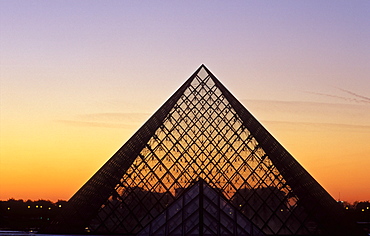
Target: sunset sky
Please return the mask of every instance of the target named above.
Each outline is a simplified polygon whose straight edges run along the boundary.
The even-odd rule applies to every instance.
[[[0,6],[0,201],[10,198],[68,200],[173,93],[201,64],[205,64],[215,75],[334,198],[350,202],[370,200],[370,1],[195,1],[2,1]]]

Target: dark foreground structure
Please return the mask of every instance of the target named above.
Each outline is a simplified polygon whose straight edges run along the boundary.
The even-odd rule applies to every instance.
[[[140,235],[355,235],[359,234],[353,224],[346,219],[343,209],[315,180],[218,80],[205,66],[201,65],[195,72],[123,146],[76,193],[69,201],[67,206],[55,220],[41,231],[41,233],[78,233]]]

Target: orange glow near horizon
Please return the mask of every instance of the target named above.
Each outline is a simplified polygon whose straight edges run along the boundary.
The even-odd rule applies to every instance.
[[[369,137],[370,132],[369,128],[360,129],[356,128],[340,127],[333,127],[329,125],[301,124],[279,124],[275,126],[271,125],[271,130],[278,134],[276,137],[282,145],[286,147],[295,158],[331,195],[334,199],[351,202],[360,201],[370,201],[370,187],[369,183],[370,175],[368,169],[369,161],[367,157],[370,149],[366,143]]]
[[[1,200],[6,200],[10,198],[30,200],[47,199],[54,201],[61,199],[67,200],[97,171],[124,142],[123,138],[127,140],[135,131],[135,124],[132,129],[73,126],[53,122],[48,124],[42,124],[31,129],[29,128],[25,134],[22,125],[16,129],[12,127],[7,130],[2,130],[2,135],[8,136],[7,145],[2,146],[1,155],[13,157],[1,160]],[[267,121],[265,126],[272,134],[334,198],[350,202],[359,201],[369,201],[370,194],[367,181],[370,177],[367,168],[369,160],[365,157],[370,151],[367,142],[370,130],[365,128],[351,127],[334,125],[278,122],[271,122]],[[17,137],[23,134],[22,143]]]
[[[40,127],[32,132],[28,128],[28,134],[23,135],[23,142],[19,143],[19,139],[15,138],[12,141],[9,136],[6,147],[2,147],[1,156],[13,157],[8,159],[2,158],[1,165],[0,199],[5,200],[10,198],[30,200],[45,199],[55,201],[59,199],[67,200],[92,176],[119,147],[119,143],[115,142],[112,136],[117,136],[117,132],[113,129],[100,129],[96,130],[84,127],[72,127],[67,134],[63,134],[63,127],[52,130],[51,127]],[[15,130],[13,129],[8,131],[13,133],[13,137]],[[25,131],[19,130],[20,133]],[[103,137],[110,137],[109,139]]]

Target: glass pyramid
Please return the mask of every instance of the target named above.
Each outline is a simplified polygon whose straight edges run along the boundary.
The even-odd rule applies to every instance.
[[[240,218],[246,218],[266,235],[317,235],[335,232],[339,234],[347,231],[343,229],[346,224],[344,215],[337,203],[269,133],[219,81],[203,64],[133,136],[69,201],[69,207],[43,231],[47,232],[74,233],[86,230],[95,234],[129,234],[134,235],[151,227],[172,209],[174,202],[185,201],[191,192],[189,188],[196,181],[203,180],[210,189],[224,198]],[[175,229],[180,219],[167,221],[167,228]],[[190,217],[184,224],[198,225],[196,216],[193,223]],[[214,222],[217,227],[225,226],[220,222]],[[206,202],[213,201],[208,198]]]

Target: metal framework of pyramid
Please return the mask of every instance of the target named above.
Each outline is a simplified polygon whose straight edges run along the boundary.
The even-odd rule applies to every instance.
[[[125,234],[134,235],[150,229],[153,235],[174,235],[170,233],[153,233],[152,227],[163,214],[167,214],[176,202],[186,200],[195,182],[202,180],[205,186],[220,195],[242,219],[246,219],[261,232],[267,235],[345,235],[351,230],[339,205],[314,179],[247,110],[220,82],[205,66],[201,65],[194,73],[112,157],[82,186],[68,202],[68,207],[49,225],[40,232],[55,233],[82,233],[87,231],[97,234]],[[194,226],[197,225],[197,235],[222,235],[219,230],[209,234],[205,231],[209,226],[194,220]],[[160,225],[175,229],[170,216]],[[215,224],[222,228],[224,224],[216,220]],[[227,235],[249,235],[233,232]],[[188,235],[185,231],[176,235]],[[215,209],[221,205],[214,204]],[[213,201],[207,197],[207,202]],[[215,212],[224,211],[219,209]]]

